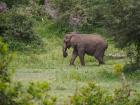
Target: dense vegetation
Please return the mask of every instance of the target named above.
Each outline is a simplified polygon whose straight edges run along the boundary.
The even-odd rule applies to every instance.
[[[48,83],[47,82],[43,82],[37,83],[31,82],[25,87],[22,83],[18,82],[16,82],[12,81],[11,74],[12,76],[13,70],[8,69],[9,64],[12,59],[13,55],[13,53],[9,51],[8,47],[1,39],[0,42],[0,75],[0,105],[36,105],[34,104],[38,105],[42,104],[43,105],[53,105],[55,103],[56,99],[55,97],[52,97],[47,94],[47,92],[49,89]]]
[[[140,0],[114,0],[116,1],[108,0],[0,0],[0,35],[2,38],[0,42],[0,105],[52,105],[56,104],[56,98],[49,95],[50,88],[47,82],[34,82],[26,83],[25,82],[26,86],[20,82],[15,81],[11,76],[12,73],[11,68],[32,68],[36,68],[31,72],[37,72],[41,71],[35,69],[49,69],[51,70],[46,72],[51,76],[53,71],[57,77],[51,79],[56,85],[59,84],[60,86],[55,86],[61,90],[65,90],[65,87],[61,86],[58,82],[61,76],[61,84],[65,84],[66,80],[69,81],[68,85],[73,85],[73,80],[77,81],[76,82],[76,91],[73,96],[73,94],[63,103],[67,105],[85,105],[83,104],[92,105],[92,104],[99,105],[140,105],[140,93],[131,88],[131,85],[127,84],[127,79],[132,82],[136,83],[139,79],[139,72],[134,70],[139,70],[140,64],[140,26],[139,28],[140,20]],[[94,67],[94,69],[98,69],[100,71],[93,70],[90,66],[86,68],[81,68],[78,66],[70,68],[66,66],[67,60],[62,59],[60,55],[62,43],[62,38],[64,34],[71,31],[76,31],[82,33],[98,33],[107,38],[109,43],[109,47],[107,52],[106,59],[110,59],[109,56],[110,52],[112,61],[108,61],[108,65],[100,67]],[[122,84],[121,88],[117,88],[112,94],[96,84],[90,83],[82,88],[77,86],[79,82],[90,82],[88,81],[100,80],[97,76],[104,78],[106,80],[103,82],[116,81],[121,81],[117,78],[123,78],[120,83]],[[119,60],[119,56],[115,57],[118,59],[113,59],[113,53],[117,53],[124,55],[131,59],[124,58]],[[118,74],[112,74],[112,65],[117,64],[115,63],[120,63],[114,68]],[[124,66],[124,70],[129,70],[134,72],[123,75],[123,64]],[[17,51],[17,55],[14,59],[14,61],[11,61],[13,55],[12,50]],[[123,48],[123,53],[119,50],[112,47],[114,44],[119,48]],[[90,64],[92,61],[89,57],[85,60]],[[71,70],[66,72],[67,71],[63,69]]]
[[[130,48],[134,46],[135,51],[129,50],[130,52],[134,54],[133,58],[135,58],[135,64],[136,62],[139,67],[140,53],[140,36],[139,32],[140,30],[139,25],[140,21],[140,17],[139,13],[140,9],[140,4],[139,0],[134,1],[132,0],[118,0],[114,1],[108,0],[94,0],[90,1],[80,0],[66,0],[68,1],[63,0],[59,1],[55,0],[53,0],[54,7],[57,8],[59,17],[58,21],[58,25],[59,24],[64,27],[68,29],[66,30],[78,31],[87,33],[96,32],[96,29],[100,28],[101,29],[105,29],[107,30],[109,35],[114,38],[114,40],[119,48],[124,48],[128,47]]]
[[[135,64],[136,62],[139,67],[140,63],[139,65],[140,55],[140,33],[139,35],[140,30],[139,26],[140,20],[140,4],[139,0],[134,1],[132,0],[118,0],[114,1],[110,1],[109,3],[111,12],[110,10],[110,13],[108,17],[107,15],[108,19],[108,25],[107,25],[111,34],[114,38],[114,39],[117,43],[118,47],[123,48],[129,47],[129,52],[134,54],[132,54],[128,55],[130,56],[134,55],[133,56],[135,59]],[[130,50],[134,48],[134,51]]]
[[[74,31],[78,31],[82,33],[89,33],[98,32],[103,34],[107,34],[111,35],[119,48],[124,48],[129,47],[128,49],[132,49],[130,47],[133,47],[135,51],[129,50],[128,58],[130,56],[134,58],[135,61],[132,63],[136,63],[138,67],[139,66],[139,62],[140,56],[139,57],[140,47],[139,22],[140,18],[139,13],[140,8],[139,3],[140,5],[139,0],[134,1],[132,0],[116,0],[118,1],[102,0],[98,1],[98,0],[89,1],[81,0],[49,0],[30,0],[32,1],[24,0],[26,1],[22,0],[20,2],[17,0],[11,0],[13,1],[6,0],[2,0],[7,4],[7,8],[9,8],[7,12],[2,12],[1,14],[0,33],[10,44],[13,48],[21,46],[23,46],[25,42],[27,46],[28,45],[33,42],[38,41],[33,44],[39,45],[37,44],[41,44],[41,35],[39,35],[33,30],[34,24],[38,22],[40,23],[41,22],[46,26],[48,35],[50,34],[59,36],[63,36],[65,32]],[[12,42],[16,40],[17,44]]]

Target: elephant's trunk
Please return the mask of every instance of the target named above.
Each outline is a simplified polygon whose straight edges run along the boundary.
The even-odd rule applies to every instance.
[[[67,57],[68,56],[67,52],[67,48],[65,43],[64,42],[63,49],[63,57]]]

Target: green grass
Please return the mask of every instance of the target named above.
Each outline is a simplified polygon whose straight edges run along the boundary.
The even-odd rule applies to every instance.
[[[125,52],[121,50],[114,48],[114,44],[109,44],[109,48],[106,52],[105,60],[106,64],[104,65],[98,66],[98,62],[96,61],[94,57],[89,56],[85,56],[86,67],[83,67],[80,65],[79,58],[77,58],[75,64],[77,66],[69,66],[69,62],[71,55],[72,49],[69,50],[68,54],[69,54],[68,58],[63,58],[62,53],[62,39],[57,38],[53,39],[54,38],[50,39],[44,39],[45,43],[45,48],[40,52],[26,52],[22,53],[17,51],[17,55],[14,59],[10,66],[11,68],[15,68],[16,72],[13,79],[16,81],[20,81],[24,83],[26,83],[30,81],[48,81],[51,87],[50,95],[51,94],[59,97],[58,100],[60,102],[67,97],[72,95],[75,91],[76,88],[79,88],[89,82],[95,82],[101,86],[111,91],[121,85],[121,81],[119,76],[114,73],[114,69],[113,68],[115,64],[120,64],[124,65],[124,64],[128,63],[128,59],[120,56],[125,55]],[[140,71],[135,72],[130,74],[126,74],[126,77],[132,89],[137,89],[140,93],[140,88],[139,90],[140,84]]]

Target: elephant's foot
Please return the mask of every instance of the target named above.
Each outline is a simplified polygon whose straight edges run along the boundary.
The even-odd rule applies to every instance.
[[[99,62],[99,65],[103,65],[106,64],[102,61],[103,62]]]
[[[81,63],[81,66],[85,66],[85,63]]]
[[[81,65],[84,66],[85,66],[85,62],[84,61],[80,59],[81,61]]]

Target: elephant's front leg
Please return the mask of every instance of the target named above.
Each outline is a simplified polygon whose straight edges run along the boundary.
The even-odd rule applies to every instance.
[[[74,62],[78,54],[77,50],[75,49],[74,48],[72,55],[72,57],[70,61],[70,65],[74,65]]]
[[[84,56],[85,54],[84,49],[80,48],[78,51],[78,53],[80,60],[82,66],[85,66]]]

